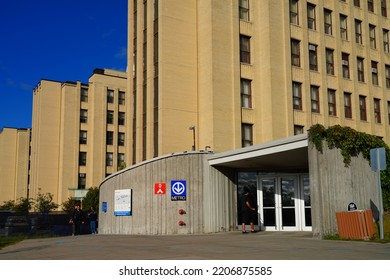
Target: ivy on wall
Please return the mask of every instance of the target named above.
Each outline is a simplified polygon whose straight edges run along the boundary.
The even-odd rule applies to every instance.
[[[349,167],[352,157],[356,157],[360,154],[370,162],[370,150],[376,148],[384,147],[386,151],[386,162],[387,170],[381,171],[381,182],[384,206],[385,210],[390,210],[390,149],[383,140],[375,136],[366,133],[360,132],[348,127],[344,127],[337,125],[326,128],[322,125],[316,124],[309,129],[308,138],[315,146],[318,151],[322,153],[323,151],[323,143],[325,141],[330,149],[339,148],[343,157],[343,161],[346,167]]]

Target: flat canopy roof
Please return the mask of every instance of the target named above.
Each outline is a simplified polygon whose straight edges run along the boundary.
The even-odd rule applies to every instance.
[[[208,161],[211,166],[218,167],[218,166],[239,169],[253,169],[261,171],[271,171],[275,172],[280,171],[287,172],[308,171],[308,143],[307,134],[302,134],[287,138],[265,143],[230,151],[212,154],[208,157]]]

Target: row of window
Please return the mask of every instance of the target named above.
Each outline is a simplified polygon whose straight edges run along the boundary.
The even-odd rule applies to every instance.
[[[114,132],[110,131],[107,131],[106,134],[106,145],[113,145],[114,141]],[[81,144],[87,144],[87,131],[83,130],[80,131],[79,142]],[[118,146],[124,146],[125,142],[125,133],[121,132],[119,132],[117,136],[118,142],[117,141]]]
[[[250,21],[250,13],[249,0],[239,0],[239,17],[241,20]],[[290,22],[294,24],[299,25],[299,11],[298,7],[299,3],[299,0],[290,0]],[[315,29],[316,20],[316,16],[315,5],[307,2],[307,12],[308,28]],[[387,0],[380,0],[381,6],[381,15],[387,18]],[[375,4],[374,0],[367,0],[367,8],[370,13],[375,13]],[[353,0],[354,6],[359,7],[362,5],[361,0]],[[346,2],[346,0],[342,0],[340,1]]]
[[[291,41],[291,61],[293,66],[300,67],[301,65],[300,45],[300,41],[293,39]],[[326,73],[329,75],[335,75],[334,50],[327,47],[325,51],[326,65]],[[318,71],[318,61],[317,46],[309,43],[309,69],[313,71]],[[344,52],[341,54],[342,74],[343,78],[350,79],[350,55]],[[364,66],[364,57],[356,57],[357,79],[360,82],[366,82]],[[372,84],[379,86],[379,78],[378,61],[371,61],[370,65],[371,67],[371,80]],[[385,70],[386,88],[390,88],[390,65],[385,64]]]
[[[252,108],[252,101],[251,80],[242,78],[240,82],[241,100],[241,104],[242,108]],[[326,68],[327,74],[331,75],[335,75],[335,68],[333,56],[333,50],[329,49],[326,49]],[[342,53],[342,74],[343,78],[350,79],[350,71],[349,54]],[[357,57],[357,78],[359,82],[365,82],[364,58],[360,57]],[[374,61],[371,61],[371,81],[373,85],[379,86],[379,79],[378,62]],[[310,51],[310,69],[316,71],[318,70],[317,63],[316,47],[314,51]],[[390,89],[390,65],[385,65],[385,85],[387,89]],[[291,60],[299,63],[300,59],[296,54],[291,55],[296,58]],[[295,64],[295,66],[299,66],[299,64]]]
[[[81,88],[80,97],[81,102],[88,102],[88,88]],[[107,103],[114,103],[115,97],[114,98],[115,91],[110,89],[107,89],[107,95],[106,97]],[[123,91],[118,91],[118,102],[120,105],[124,105],[125,103],[125,92]]]
[[[329,35],[333,35],[332,11],[324,8],[324,28],[325,34]],[[345,40],[349,40],[348,30],[348,26],[347,21],[348,17],[346,15],[340,14],[340,35],[341,39]],[[355,42],[358,44],[363,45],[363,32],[362,21],[358,19],[354,19],[355,35]],[[377,35],[376,26],[373,24],[369,24],[368,35],[369,35],[370,47],[373,49],[377,49]],[[385,29],[382,29],[383,37],[383,46],[384,52],[389,53],[389,30]],[[315,30],[314,26],[308,28]]]
[[[316,30],[316,5],[308,2],[307,5],[307,23],[309,29]],[[290,0],[290,23],[297,25],[301,24],[300,23],[299,14],[298,4],[299,6],[299,0]],[[324,12],[325,26],[325,32],[330,31],[327,27],[331,27],[331,11],[326,8]],[[381,0],[381,14],[383,17],[387,17],[387,0]],[[374,8],[375,4],[374,0],[367,0],[367,7],[368,11],[374,13],[376,12]],[[354,6],[361,7],[361,0],[354,0]],[[341,21],[340,25],[346,29],[346,20],[344,25],[342,21]],[[332,33],[327,33],[330,34]]]
[[[107,110],[106,119],[107,124],[114,124],[115,113],[111,110]],[[80,122],[83,123],[87,123],[88,121],[88,110],[86,109],[81,109],[80,112]],[[118,119],[118,125],[125,125],[125,112],[118,112],[117,121]]]
[[[293,82],[292,86],[293,104],[293,108],[296,110],[303,110],[302,89],[302,84],[298,82]],[[311,112],[316,113],[321,113],[320,108],[320,87],[311,85],[310,89],[311,107]],[[332,89],[327,89],[328,111],[328,116],[338,116],[336,99],[336,90]],[[345,92],[343,97],[344,101],[344,117],[350,119],[352,118],[352,93]],[[359,95],[359,101],[360,121],[367,121],[367,97],[363,95]],[[373,98],[373,109],[374,119],[375,123],[382,123],[381,116],[381,100],[377,98]],[[388,102],[389,122],[390,125],[390,102]]]
[[[79,166],[86,166],[87,164],[87,152],[79,152]],[[113,160],[114,154],[111,152],[107,152],[106,155],[106,167],[113,166]],[[123,165],[125,162],[125,157],[124,153],[118,153],[117,156],[117,165],[118,167]]]
[[[290,22],[294,24],[299,25],[299,11],[298,6],[299,0],[290,0]],[[239,15],[241,20],[250,21],[249,4],[249,0],[239,0]],[[307,2],[307,7],[308,27],[314,29],[316,20],[315,5]],[[381,0],[381,16],[387,17],[387,0]],[[367,8],[369,12],[375,13],[375,5],[374,0],[367,0]],[[354,6],[361,7],[361,0],[353,0]],[[342,0],[340,1],[346,2],[346,0]]]

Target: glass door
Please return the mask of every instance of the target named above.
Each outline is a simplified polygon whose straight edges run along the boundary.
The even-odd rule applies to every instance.
[[[283,174],[279,173],[265,174],[260,174],[256,172],[239,172],[238,175],[237,204],[238,226],[241,226],[241,198],[245,187],[248,187],[251,195],[254,199],[254,203],[257,207],[256,211],[259,219],[255,222],[256,231],[258,229],[272,231],[312,231],[311,214],[311,198],[309,174]]]
[[[279,220],[280,218],[279,230],[297,230],[297,209],[296,205],[298,200],[297,183],[298,181],[296,177],[279,177],[280,188],[280,192],[278,197],[281,201],[278,201],[278,207],[279,211],[278,215],[280,215]]]
[[[260,218],[260,225],[263,230],[288,231],[299,230],[298,226],[299,222],[298,202],[299,194],[298,189],[299,181],[297,176],[279,176],[275,177],[260,177],[258,184],[258,195]]]

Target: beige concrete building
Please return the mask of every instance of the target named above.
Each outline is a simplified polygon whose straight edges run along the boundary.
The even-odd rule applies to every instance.
[[[389,38],[390,22],[387,1],[294,0],[286,1],[262,0],[199,0],[141,1],[129,0],[128,39],[128,87],[133,103],[132,123],[129,128],[132,132],[132,163],[173,152],[189,150],[195,142],[196,150],[209,149],[220,152],[287,137],[305,132],[312,124],[349,126],[360,131],[375,135],[390,143],[389,117],[390,109],[390,53]]]
[[[0,204],[6,201],[12,200],[16,200],[19,198],[24,198],[28,196],[29,168],[29,160],[31,129],[2,128],[4,129],[0,133]]]
[[[126,145],[129,141],[126,126],[128,122],[129,104],[126,95],[126,74],[118,71],[104,69],[96,69],[90,78],[88,84],[77,82],[62,82],[46,80],[41,80],[34,90],[33,103],[32,129],[30,197],[36,197],[38,192],[54,194],[54,201],[60,204],[71,196],[77,196],[73,189],[86,189],[90,187],[96,187],[107,175],[115,172],[129,161],[126,157],[130,155]]]

